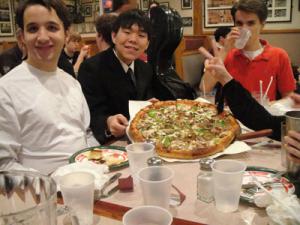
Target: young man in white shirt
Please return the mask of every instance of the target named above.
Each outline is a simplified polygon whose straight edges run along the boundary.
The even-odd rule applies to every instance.
[[[62,0],[26,0],[19,3],[16,15],[16,21],[22,32],[21,37],[27,49],[27,60],[16,67],[0,80],[0,169],[32,168],[46,174],[53,172],[58,167],[68,163],[69,156],[81,149],[87,147],[86,131],[89,125],[90,117],[88,107],[78,82],[62,70],[57,67],[58,60],[63,47],[70,23],[67,17],[67,10]]]

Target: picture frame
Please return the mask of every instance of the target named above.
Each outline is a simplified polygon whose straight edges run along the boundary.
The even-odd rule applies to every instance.
[[[84,8],[84,16],[87,17],[91,17],[93,14],[93,9],[92,5],[85,5]]]
[[[169,2],[161,2],[158,4],[166,6],[168,9],[169,7]]]
[[[80,2],[81,4],[85,4],[92,3],[94,1],[92,0],[81,0]]]
[[[268,16],[267,21],[268,23],[277,22],[290,22],[292,18],[292,0],[266,0],[266,2],[268,9]]]
[[[181,9],[184,10],[188,9],[192,9],[192,0],[181,0]]]
[[[12,7],[11,1],[4,0],[0,0],[0,37],[9,36],[13,36],[14,34],[14,30],[13,15],[14,15]]]
[[[232,7],[232,0],[220,0],[216,1],[212,0],[204,0],[204,28],[211,28],[223,26],[234,26],[230,11]],[[292,0],[266,0],[268,11],[268,17],[266,21],[268,23],[277,22],[275,23],[282,22],[291,22]]]
[[[205,0],[204,3],[204,27],[207,28],[211,28],[225,26],[233,26],[233,22],[230,11],[231,11],[232,5],[232,0],[215,1],[211,0]]]
[[[191,17],[182,17],[182,22],[184,27],[192,27],[193,25],[193,18]]]
[[[147,11],[148,9],[149,4],[149,0],[140,0],[140,9],[144,11]]]

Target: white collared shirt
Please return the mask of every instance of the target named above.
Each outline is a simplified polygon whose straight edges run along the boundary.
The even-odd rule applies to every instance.
[[[114,48],[113,51],[115,55],[118,59],[121,64],[121,65],[124,70],[126,74],[128,70],[130,67],[133,73],[134,73],[134,60],[129,66],[120,59],[117,54]]]

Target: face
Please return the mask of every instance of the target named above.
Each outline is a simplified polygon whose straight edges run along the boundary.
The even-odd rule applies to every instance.
[[[261,22],[256,14],[252,13],[250,13],[238,10],[235,15],[235,26],[239,27],[240,28],[244,27],[250,30],[251,32],[251,36],[248,41],[246,45],[250,45],[259,41],[259,37],[260,33],[264,26],[264,23],[261,23]]]
[[[120,27],[117,33],[112,32],[112,38],[113,42],[115,45],[115,49],[117,54],[122,61],[128,65],[136,59],[140,57],[140,56],[148,47],[149,42],[147,33],[140,30],[139,26],[135,24],[128,28],[122,28]]]
[[[62,22],[59,18],[56,13],[52,8],[50,12],[47,8],[40,5],[33,5],[26,8],[24,14],[24,29],[22,34],[22,38],[27,50],[27,62],[37,68],[42,70],[49,71],[53,71],[57,68],[57,64],[59,56],[64,45],[66,36]]]
[[[67,41],[66,46],[68,52],[73,54],[80,49],[80,43],[79,41],[71,40],[69,41]]]

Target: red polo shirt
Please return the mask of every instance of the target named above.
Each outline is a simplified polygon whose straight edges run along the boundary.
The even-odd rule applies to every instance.
[[[287,54],[283,49],[271,46],[265,40],[259,40],[264,47],[263,52],[252,60],[246,57],[242,52],[242,50],[236,49],[231,50],[228,54],[225,60],[225,65],[230,74],[245,87],[248,91],[253,92],[259,92],[260,88],[259,81],[262,80],[262,84],[263,92],[265,92],[272,76],[273,76],[273,81],[268,92],[268,96],[271,101],[276,99],[276,92],[282,93],[294,91],[296,87],[296,85],[292,70],[291,65],[289,58]]]

